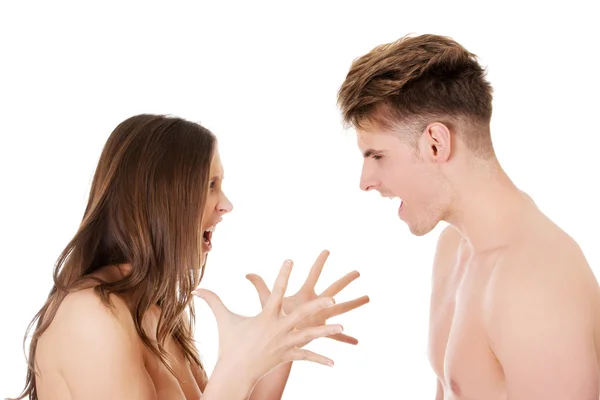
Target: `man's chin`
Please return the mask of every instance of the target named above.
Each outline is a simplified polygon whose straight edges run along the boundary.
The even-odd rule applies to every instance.
[[[427,235],[429,233],[434,230],[438,223],[430,224],[411,224],[405,221],[407,224],[411,233],[415,236],[420,237]]]

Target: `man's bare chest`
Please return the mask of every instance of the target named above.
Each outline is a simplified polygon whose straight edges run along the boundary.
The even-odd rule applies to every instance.
[[[484,323],[485,319],[486,288],[489,281],[493,265],[487,260],[473,260],[466,254],[459,254],[451,274],[446,275],[443,280],[434,281],[431,303],[428,352],[429,360],[436,375],[443,385],[446,399],[500,399],[503,392],[503,378],[500,367],[487,343]]]

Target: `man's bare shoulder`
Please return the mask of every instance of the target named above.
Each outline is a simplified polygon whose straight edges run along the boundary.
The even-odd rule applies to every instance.
[[[597,282],[580,246],[572,237],[550,220],[546,219],[526,230],[526,238],[513,245],[507,247],[499,259],[495,268],[491,284],[497,287],[508,288],[523,284],[542,285],[548,285],[547,290],[555,285],[566,288],[571,286],[573,290],[579,291],[583,288],[581,284],[590,288],[597,287]],[[584,285],[593,281],[593,285]]]
[[[489,279],[484,302],[484,323],[488,344],[502,366],[505,375],[508,396],[516,399],[543,398],[548,399],[581,398],[598,398],[597,363],[594,335],[598,326],[598,284],[580,248],[572,238],[551,222],[540,220],[538,224],[525,227],[523,237],[503,250]]]
[[[447,250],[456,249],[463,237],[458,229],[451,225],[447,225],[442,231],[438,239],[437,244],[436,252],[443,252]]]
[[[433,264],[433,280],[444,277],[451,273],[456,263],[456,257],[463,238],[462,234],[453,225],[449,225],[442,230],[438,239],[435,252]]]
[[[547,218],[538,224],[527,228],[523,239],[506,248],[500,256],[491,275],[486,292],[486,312],[489,322],[488,327],[502,329],[498,326],[501,320],[500,316],[510,313],[517,307],[523,312],[530,311],[540,316],[546,313],[573,313],[581,316],[580,321],[586,320],[593,324],[598,324],[595,316],[600,309],[600,290],[597,280],[577,242],[563,230]]]

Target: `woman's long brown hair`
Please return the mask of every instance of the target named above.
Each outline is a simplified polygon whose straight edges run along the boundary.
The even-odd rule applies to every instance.
[[[198,285],[204,272],[201,250],[202,237],[201,220],[207,193],[211,162],[216,140],[210,131],[198,124],[174,117],[144,114],[132,117],[119,124],[111,134],[103,150],[94,176],[86,209],[78,231],[57,260],[54,271],[54,284],[46,302],[30,323],[25,336],[25,341],[33,325],[37,323],[31,339],[25,387],[18,400],[29,396],[31,400],[37,400],[35,362],[37,341],[51,323],[63,299],[70,293],[94,281],[94,289],[106,306],[111,307],[109,294],[127,295],[130,311],[138,334],[143,342],[174,375],[164,348],[165,340],[170,337],[180,344],[188,361],[200,368],[204,387],[207,378],[192,337],[195,318],[191,292]],[[116,282],[105,282],[89,276],[103,267],[127,263],[131,265],[131,273]],[[157,341],[153,342],[142,328],[142,321],[146,312],[155,304],[161,309],[156,335]]]

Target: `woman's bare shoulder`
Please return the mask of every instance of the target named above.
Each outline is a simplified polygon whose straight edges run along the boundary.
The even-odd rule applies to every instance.
[[[135,398],[154,398],[153,387],[144,366],[143,353],[128,306],[123,299],[115,295],[109,295],[109,305],[105,304],[92,287],[68,294],[60,304],[47,336],[39,344],[44,346],[38,354],[42,357],[47,356],[46,361],[51,360],[54,367],[59,369],[74,398],[112,398],[116,399]],[[143,393],[146,397],[139,397]]]
[[[119,296],[112,294],[108,294],[108,304],[105,304],[98,293],[92,288],[86,288],[68,294],[61,303],[58,308],[55,318],[57,323],[64,324],[67,329],[73,325],[79,326],[84,322],[93,322],[97,329],[103,326],[106,328],[116,324],[124,326],[122,327],[134,326],[129,309],[124,299]]]

